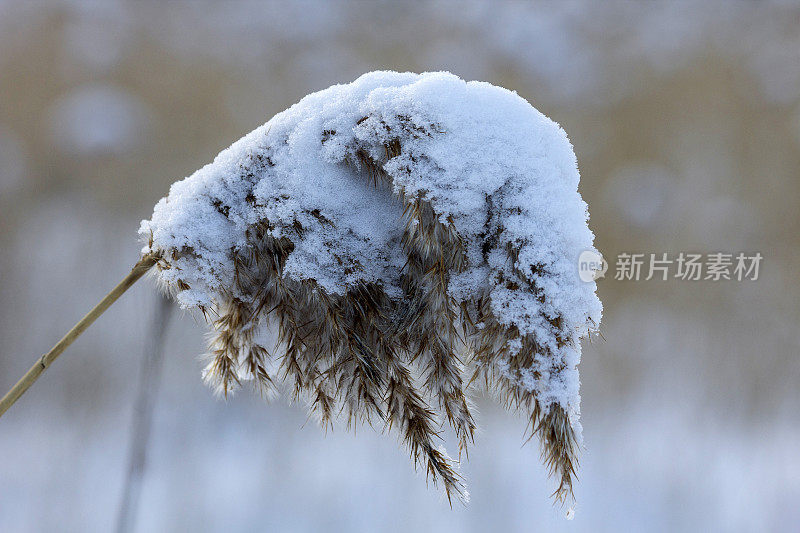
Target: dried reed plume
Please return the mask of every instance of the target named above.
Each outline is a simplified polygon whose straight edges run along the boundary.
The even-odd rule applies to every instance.
[[[469,394],[473,384],[482,383],[509,407],[527,413],[531,435],[539,438],[545,465],[559,482],[553,496],[561,503],[570,496],[577,465],[578,440],[567,414],[559,403],[542,405],[535,392],[519,385],[521,377],[541,360],[550,360],[547,347],[532,335],[520,335],[516,327],[503,325],[492,312],[488,296],[467,302],[457,302],[447,293],[450,276],[461,271],[465,261],[463,243],[453,224],[441,222],[428,201],[398,191],[404,210],[402,248],[407,264],[402,274],[403,298],[390,298],[379,283],[359,283],[342,295],[330,294],[312,279],[297,281],[284,275],[283,268],[295,245],[290,237],[272,237],[276,225],[287,221],[260,220],[247,229],[247,246],[231,252],[235,271],[233,281],[213,309],[201,308],[213,328],[205,379],[222,395],[230,394],[246,380],[262,393],[273,394],[278,380],[288,383],[293,399],[305,399],[323,426],[332,425],[337,414],[343,411],[348,425],[362,422],[398,430],[416,464],[421,465],[436,485],[440,480],[449,500],[454,495],[465,502],[469,498],[455,464],[441,447],[442,418],[455,431],[461,452],[466,453],[476,428]],[[374,150],[355,149],[349,162],[372,187],[392,187],[383,165],[401,152],[399,135],[383,146],[383,160],[373,158]],[[152,241],[147,244],[158,257],[157,269],[170,270],[181,257],[194,252],[190,249],[158,249]],[[539,291],[528,275],[513,271],[503,283],[517,290]],[[575,332],[564,331],[558,317],[548,318],[561,344],[575,342]],[[270,350],[256,338],[261,328],[276,331],[279,349]],[[244,173],[266,172],[271,164],[261,157],[252,157]],[[172,295],[192,287],[180,279],[165,286]],[[287,222],[300,239],[305,229],[296,221]],[[515,247],[507,246],[508,264],[517,264]]]
[[[285,385],[294,400],[303,400],[325,428],[341,416],[349,426],[365,423],[398,433],[414,460],[447,495],[465,501],[469,498],[455,462],[442,448],[442,432],[449,425],[459,441],[459,458],[467,455],[476,427],[470,389],[480,385],[528,418],[530,433],[541,445],[543,462],[559,483],[553,495],[559,503],[571,497],[581,443],[577,368],[581,338],[596,330],[602,309],[593,284],[579,281],[575,262],[580,251],[593,245],[586,207],[577,191],[579,177],[574,154],[563,130],[514,93],[487,84],[463,81],[448,73],[423,74],[376,72],[310,96],[222,152],[214,162],[174,186],[139,230],[146,243],[143,258],[128,276],[0,401],[0,415],[87,326],[155,263],[162,286],[186,308],[198,308],[212,328],[205,378],[224,397],[248,382],[268,398]]]

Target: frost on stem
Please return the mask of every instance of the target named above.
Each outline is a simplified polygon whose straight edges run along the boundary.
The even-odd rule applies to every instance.
[[[214,328],[205,378],[225,395],[246,381],[271,394],[281,382],[327,426],[342,412],[348,423],[377,423],[398,431],[414,459],[450,496],[467,497],[455,464],[440,447],[442,424],[450,424],[464,453],[474,438],[475,424],[469,390],[478,383],[529,417],[530,430],[541,442],[544,462],[559,482],[555,495],[559,502],[570,496],[580,447],[579,382],[580,339],[598,327],[602,310],[593,284],[579,281],[577,255],[593,246],[586,205],[577,192],[579,177],[574,152],[562,129],[513,92],[481,82],[465,82],[451,74],[375,72],[309,96],[232,145],[208,165],[173,186],[140,230],[147,251],[159,254],[158,278],[184,308],[199,308]]]

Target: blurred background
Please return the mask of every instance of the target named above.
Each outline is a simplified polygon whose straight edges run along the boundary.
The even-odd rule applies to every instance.
[[[573,522],[548,498],[555,486],[540,465],[536,444],[522,446],[525,420],[479,397],[481,431],[463,469],[473,498],[467,507],[449,504],[412,466],[396,439],[362,427],[355,435],[339,427],[325,436],[301,407],[280,399],[268,404],[247,390],[223,403],[200,380],[205,326],[173,308],[134,530],[138,531],[800,531],[800,332],[800,209],[800,5],[789,2],[630,3],[168,2],[0,1],[0,388],[4,391],[129,269],[140,250],[135,231],[172,182],[191,174],[229,144],[306,95],[374,69],[445,70],[511,88],[564,127],[575,146],[597,246],[613,264],[598,289],[605,306],[602,335],[585,344],[581,368],[585,446]],[[159,299],[151,281],[138,284],[88,331],[0,421],[0,531],[109,531],[116,525],[125,478],[140,370]],[[758,281],[615,281],[613,260],[619,252],[680,253],[759,252],[764,256]]]

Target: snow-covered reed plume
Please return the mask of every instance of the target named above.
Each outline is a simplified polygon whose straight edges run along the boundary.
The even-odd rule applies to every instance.
[[[310,95],[220,153],[214,161],[174,186],[140,229],[147,253],[157,256],[158,278],[184,308],[197,308],[212,322],[213,334],[205,379],[226,395],[245,381],[270,394],[283,381],[294,397],[306,400],[323,425],[331,424],[341,411],[348,423],[379,422],[399,432],[417,462],[452,496],[468,497],[454,463],[439,445],[442,423],[452,426],[464,452],[473,439],[475,424],[469,393],[472,384],[483,384],[511,407],[524,411],[542,446],[544,461],[559,482],[554,496],[561,501],[570,495],[581,441],[579,382],[580,339],[598,327],[602,310],[593,284],[579,280],[577,256],[593,245],[586,206],[577,192],[579,176],[574,152],[563,130],[515,93],[483,82],[465,82],[452,74],[375,72]]]

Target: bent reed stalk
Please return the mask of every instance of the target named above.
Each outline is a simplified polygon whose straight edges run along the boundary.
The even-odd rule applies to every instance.
[[[69,346],[100,316],[153,266],[157,260],[157,256],[153,254],[145,254],[134,266],[126,277],[115,287],[68,332],[51,350],[39,358],[29,370],[0,401],[0,417],[4,414],[31,386],[39,377],[55,360]]]

